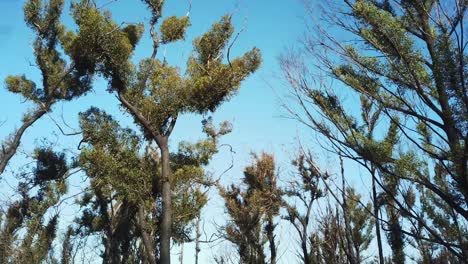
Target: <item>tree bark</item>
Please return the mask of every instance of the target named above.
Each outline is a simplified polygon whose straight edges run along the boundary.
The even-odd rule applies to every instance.
[[[359,261],[356,257],[356,253],[353,248],[352,243],[352,234],[348,216],[347,198],[344,172],[344,167],[343,158],[340,154],[339,158],[340,160],[341,175],[342,181],[342,205],[345,233],[345,239],[346,245],[344,245],[344,246],[346,250],[346,255],[350,264],[355,264],[359,263]]]
[[[373,169],[372,176],[372,188],[373,208],[373,212],[375,220],[375,228],[376,236],[378,247],[379,260],[379,264],[384,264],[384,260],[381,235],[380,229],[379,210],[378,200],[377,202],[376,180],[375,178],[376,176],[375,169]]]
[[[201,252],[200,245],[200,239],[201,235],[200,226],[201,218],[202,217],[198,216],[196,224],[196,230],[195,247],[195,264],[198,264],[199,254],[200,250]]]
[[[276,249],[275,238],[274,234],[274,230],[275,226],[273,222],[273,219],[270,215],[268,221],[266,228],[267,234],[267,236],[269,241],[270,253],[270,264],[276,264],[276,254],[277,256]]]
[[[180,263],[181,264],[183,264],[184,260],[183,258],[184,256],[184,244],[182,241],[181,246],[181,250],[179,259]]]
[[[147,232],[145,228],[146,224],[145,217],[144,209],[141,205],[138,209],[138,216],[139,222],[138,220],[140,231],[141,231],[142,239],[144,245],[145,251],[145,255],[148,260],[151,264],[156,264],[155,250],[153,242],[151,237]]]
[[[303,258],[304,264],[311,264],[310,256],[307,247],[307,233],[304,233],[301,238],[301,247],[303,254]]]
[[[162,215],[160,225],[160,264],[170,264],[170,245],[172,226],[172,212],[171,189],[171,184],[170,180],[171,172],[170,168],[169,151],[167,143],[167,138],[164,138],[161,143],[160,148],[161,152],[162,168]]]

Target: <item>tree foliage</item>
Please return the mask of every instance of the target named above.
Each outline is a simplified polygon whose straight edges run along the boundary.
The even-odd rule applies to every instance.
[[[18,185],[18,199],[7,205],[6,213],[0,216],[0,263],[39,263],[50,259],[49,252],[52,248],[52,244],[57,235],[59,215],[53,208],[58,205],[62,196],[66,194],[68,189],[66,179],[68,172],[68,165],[64,160],[64,154],[55,152],[49,148],[39,148],[35,152],[36,166],[31,173],[26,173],[22,178]]]
[[[276,249],[274,232],[276,225],[274,218],[279,215],[279,210],[282,204],[281,195],[281,191],[277,185],[277,181],[276,170],[273,156],[262,152],[261,156],[253,155],[254,159],[253,164],[245,168],[243,182],[245,185],[245,190],[241,190],[238,186],[232,185],[226,189],[220,186],[220,194],[224,199],[230,220],[224,229],[226,239],[236,245],[239,255],[240,263],[276,263]],[[270,244],[270,261],[267,261],[264,250],[264,244],[268,241]]]
[[[342,7],[335,6],[324,16],[338,29],[346,33],[341,36],[332,35],[329,30],[319,29],[320,36],[307,38],[304,53],[288,54],[282,57],[282,66],[286,77],[290,82],[293,94],[299,101],[299,110],[290,108],[290,113],[329,140],[331,149],[359,163],[373,174],[381,191],[380,200],[385,209],[384,217],[377,216],[387,234],[393,252],[392,263],[403,263],[407,257],[404,249],[406,239],[418,244],[432,244],[434,261],[438,254],[451,254],[459,262],[463,262],[467,255],[466,227],[467,221],[467,129],[466,56],[463,23],[467,5],[462,1],[400,1],[345,1]],[[354,100],[361,102],[358,113],[345,107],[351,103],[317,74],[311,74],[312,69],[325,74],[332,79],[339,81],[341,90],[348,89]],[[446,227],[453,232],[445,232]]]

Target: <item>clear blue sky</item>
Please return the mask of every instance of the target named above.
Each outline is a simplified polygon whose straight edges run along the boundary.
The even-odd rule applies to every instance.
[[[187,57],[192,51],[191,40],[205,31],[224,14],[232,12],[237,30],[244,29],[232,50],[232,58],[239,55],[255,46],[261,49],[263,60],[263,64],[259,71],[244,82],[238,95],[224,105],[213,115],[215,123],[227,120],[233,123],[234,129],[232,133],[224,138],[223,143],[231,144],[235,152],[234,168],[224,175],[223,182],[228,183],[237,181],[242,175],[242,169],[250,160],[249,152],[253,151],[258,152],[263,150],[275,153],[278,165],[284,176],[288,177],[287,167],[296,148],[296,137],[299,136],[306,142],[312,139],[310,134],[295,122],[279,117],[286,112],[280,108],[279,98],[283,98],[287,93],[280,78],[277,58],[285,48],[294,44],[305,30],[303,21],[305,14],[301,0],[193,0],[191,15],[192,26],[188,30],[186,41],[167,47],[166,56],[172,64],[183,66]],[[32,33],[24,24],[22,11],[23,1],[15,0],[0,0],[0,79],[4,79],[8,74],[23,74],[35,80],[41,79],[33,65],[34,61],[31,47],[33,39]],[[100,107],[116,117],[125,125],[132,125],[132,120],[120,111],[115,96],[105,91],[106,84],[102,79],[97,79],[93,91],[86,96],[74,101],[56,105],[51,115],[61,123],[61,112],[71,127],[77,128],[77,113],[87,110],[91,106]],[[81,137],[64,137],[46,116],[25,133],[21,150],[29,154],[42,137],[46,137],[53,142],[58,142],[57,148],[65,148],[72,152],[76,152],[76,146]],[[20,97],[10,94],[2,87],[0,91],[0,124],[6,119],[6,124],[0,127],[0,140],[20,124],[18,120],[27,110],[28,105],[22,102]],[[119,22],[147,22],[149,14],[139,0],[117,0],[106,7],[112,11],[114,19]],[[179,140],[195,140],[201,137],[201,116],[183,116],[175,129],[172,141],[174,147]],[[226,148],[218,154],[208,169],[217,175],[230,166],[231,158]],[[175,15],[182,16],[187,12],[188,0],[167,0],[164,12],[165,16]],[[219,224],[218,220],[222,219],[222,202],[218,200],[210,203],[206,210],[207,222],[214,220]],[[144,38],[135,52],[135,62],[142,58],[150,56],[151,49],[147,30]],[[6,178],[27,162],[24,155],[18,155],[11,162]],[[280,237],[284,256],[281,262],[288,263],[292,255],[288,248],[290,238]],[[63,15],[65,23],[73,29],[73,23],[68,14],[69,1]],[[193,245],[186,245],[186,262],[191,263]],[[204,262],[211,258],[211,251],[203,250]],[[13,185],[13,180],[1,179],[1,184],[8,180]],[[164,47],[161,47],[159,57],[163,54]],[[320,154],[320,150],[309,145],[313,149]],[[97,1],[99,5],[109,1]],[[0,200],[6,196],[1,194]],[[79,185],[78,180],[74,184]]]
[[[264,149],[269,150],[282,144],[289,144],[296,131],[295,123],[277,117],[283,113],[279,106],[278,99],[270,85],[281,94],[281,88],[275,76],[279,73],[277,57],[286,47],[294,43],[304,30],[302,20],[303,12],[300,0],[247,1],[223,0],[193,0],[191,15],[192,26],[189,28],[186,40],[167,47],[167,58],[175,65],[185,65],[185,60],[192,50],[191,40],[205,31],[224,14],[233,13],[237,31],[245,27],[232,51],[232,57],[240,55],[254,46],[261,48],[263,59],[262,67],[257,73],[244,82],[239,94],[221,107],[214,116],[216,121],[229,120],[233,121],[235,131],[225,139],[235,146],[240,153]],[[2,13],[0,17],[0,53],[2,60],[0,66],[0,80],[9,74],[25,74],[30,78],[40,81],[40,76],[33,65],[32,45],[33,37],[30,30],[24,25],[22,10],[23,1],[15,0],[0,0],[0,9]],[[120,115],[114,96],[105,91],[105,83],[98,79],[93,92],[82,98],[62,105],[67,119],[72,124],[76,124],[76,113],[87,109],[90,104],[106,109],[113,114]],[[1,89],[0,122],[6,118],[8,123],[0,128],[0,136],[8,133],[19,122],[15,122],[25,110],[26,105],[21,102],[21,98]],[[139,0],[118,0],[106,6],[112,11],[115,20],[121,22],[144,22],[150,16]],[[180,122],[175,132],[177,137],[190,139],[199,137],[200,125],[198,117],[186,117]],[[25,143],[31,143],[33,139],[49,133],[55,127],[43,124],[48,123],[45,117],[26,134]],[[188,1],[167,0],[164,15],[186,15]],[[135,51],[135,61],[150,55],[150,44],[147,30],[145,38]],[[66,24],[73,28],[73,22],[68,15],[68,3],[63,16]],[[58,104],[53,114],[57,118],[61,112],[62,104]],[[159,56],[162,56],[164,47],[160,49]],[[98,1],[98,3],[105,3],[108,1]]]

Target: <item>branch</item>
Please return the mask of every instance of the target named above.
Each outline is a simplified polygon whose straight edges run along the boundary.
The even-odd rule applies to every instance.
[[[48,114],[49,117],[57,127],[64,136],[71,136],[78,135],[82,133],[80,130],[79,132],[65,133],[64,131],[58,123],[52,116],[51,114]]]
[[[237,40],[239,36],[245,29],[245,25],[244,25],[236,35],[233,40],[230,44],[227,51],[227,59],[230,66],[231,68],[232,66],[230,60],[230,51],[233,46]],[[245,24],[245,20],[244,23]]]
[[[2,151],[0,154],[0,175],[2,175],[9,161],[15,154],[20,144],[21,139],[25,131],[31,126],[39,119],[48,111],[50,107],[49,105],[44,105],[46,107],[37,109],[30,117],[25,118],[20,128],[14,133],[13,138],[11,142],[3,143],[2,146]]]

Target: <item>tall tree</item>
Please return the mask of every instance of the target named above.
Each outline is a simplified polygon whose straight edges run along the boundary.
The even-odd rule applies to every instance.
[[[281,192],[277,185],[277,179],[274,160],[272,155],[264,153],[259,157],[254,154],[254,161],[252,165],[245,168],[243,182],[245,185],[245,191],[239,187],[232,185],[227,189],[220,187],[220,192],[225,201],[227,211],[230,217],[230,221],[225,228],[225,235],[226,239],[236,245],[239,255],[241,263],[267,263],[265,255],[264,245],[267,240],[269,244],[270,256],[270,263],[276,263],[277,258],[275,238],[274,230],[276,225],[274,218],[279,214],[279,210],[282,205]]]
[[[349,263],[360,263],[365,262],[364,251],[368,249],[373,238],[372,231],[374,224],[374,220],[372,217],[371,210],[372,206],[370,202],[362,206],[361,196],[352,188],[345,188],[346,203],[342,203],[342,223],[344,232],[341,238],[343,245]]]
[[[162,201],[159,168],[161,166],[158,154],[151,145],[144,145],[146,141],[130,129],[121,127],[111,116],[96,108],[92,108],[86,112],[80,114],[80,121],[83,134],[83,148],[76,164],[81,167],[90,178],[90,189],[80,201],[84,211],[77,220],[79,233],[86,236],[102,232],[102,242],[104,250],[102,255],[103,263],[127,263],[132,256],[136,255],[150,263],[154,263],[160,260],[161,231],[158,226],[163,214],[161,206]],[[226,122],[218,129],[212,123],[210,118],[203,123],[207,138],[194,144],[182,141],[177,152],[171,154],[173,173],[172,189],[173,211],[172,234],[176,242],[183,243],[191,240],[190,235],[193,221],[199,216],[201,208],[206,204],[207,198],[200,188],[193,187],[207,185],[211,182],[203,168],[218,150],[218,137],[230,132],[230,127]],[[154,172],[159,173],[154,181]],[[142,248],[144,254],[139,253]]]
[[[162,16],[164,0],[143,0],[151,13],[150,26],[150,33],[153,43],[153,50],[149,58],[141,60],[137,68],[133,67],[130,59],[132,52],[142,33],[142,25],[129,25],[121,29],[119,25],[113,22],[108,14],[103,14],[86,0],[76,4],[74,14],[81,37],[77,38],[71,48],[82,64],[99,72],[109,80],[109,90],[116,93],[122,105],[133,117],[135,122],[141,129],[147,140],[156,143],[160,151],[161,177],[157,180],[161,182],[162,217],[159,224],[160,236],[160,263],[170,263],[170,243],[172,235],[173,209],[172,197],[174,177],[171,166],[171,156],[169,150],[169,139],[180,115],[186,113],[206,113],[214,110],[222,103],[234,95],[243,80],[257,69],[261,61],[259,50],[255,48],[236,59],[222,58],[229,49],[228,43],[234,31],[230,16],[225,16],[207,32],[193,41],[194,54],[188,58],[186,72],[182,73],[180,68],[170,66],[164,57],[162,61],[156,57],[159,46],[184,39],[186,29],[190,24],[189,16],[181,17],[170,16],[162,21],[158,32],[155,28]],[[153,173],[154,178],[159,173]]]
[[[60,101],[68,101],[78,97],[87,92],[91,87],[91,83],[94,71],[85,67],[80,67],[69,52],[62,52],[62,48],[66,51],[71,42],[71,32],[67,30],[60,20],[64,4],[64,0],[27,0],[24,6],[24,15],[26,24],[31,28],[35,35],[33,48],[36,65],[40,72],[42,81],[38,82],[27,78],[25,75],[9,75],[5,81],[6,87],[10,92],[21,95],[26,101],[32,104],[33,108],[23,115],[21,126],[10,134],[1,144],[2,149],[0,153],[0,176],[4,172],[11,158],[15,155],[25,131],[44,115],[51,110],[53,105]]]
[[[287,210],[287,215],[283,218],[291,223],[298,234],[300,243],[300,258],[304,264],[318,263],[319,256],[317,256],[317,252],[315,247],[316,233],[310,228],[313,221],[313,207],[317,200],[325,196],[326,191],[320,187],[320,181],[327,181],[328,175],[319,171],[312,159],[310,154],[300,153],[296,159],[292,163],[296,169],[296,174],[284,192],[285,196],[285,206]],[[305,157],[309,154],[309,158]],[[293,201],[288,201],[290,199]]]
[[[284,218],[289,221],[297,232],[301,246],[299,252],[302,263],[306,264],[319,263],[362,263],[365,259],[363,252],[367,250],[373,238],[372,231],[375,222],[372,218],[371,203],[364,205],[359,194],[352,188],[333,189],[331,185],[332,179],[330,174],[319,169],[310,153],[301,152],[293,162],[297,171],[285,192],[285,205],[288,213]],[[317,206],[321,201],[325,202],[325,212],[318,211],[324,204]],[[345,170],[342,166],[342,175]],[[330,208],[335,205],[334,211]]]
[[[373,238],[372,231],[374,222],[371,216],[371,203],[363,205],[360,197],[353,188],[347,188],[346,193],[346,204],[340,203],[335,210],[331,209],[331,204],[327,204],[325,214],[317,216],[314,220],[314,228],[309,235],[310,246],[309,255],[309,263],[320,264],[332,263],[335,264],[346,263],[350,264],[355,263],[365,263],[368,257],[364,256],[364,252],[368,249]]]
[[[282,67],[299,104],[300,110],[290,108],[292,114],[327,138],[334,150],[359,163],[371,172],[375,169],[381,176],[376,181],[387,197],[386,223],[391,245],[396,253],[393,260],[403,263],[405,256],[397,252],[401,247],[403,235],[415,242],[423,241],[436,247],[442,252],[448,252],[461,263],[467,259],[468,187],[467,165],[468,149],[466,142],[468,138],[468,104],[466,88],[466,43],[464,21],[467,5],[466,1],[427,1],[421,0],[399,1],[343,0],[344,5],[331,7],[332,12],[325,12],[326,19],[338,28],[331,30],[316,26],[320,34],[305,41],[304,54],[288,54],[282,58]],[[366,137],[365,121],[348,108],[342,96],[325,82],[324,75],[313,73],[312,68],[339,82],[350,91],[352,101],[362,96],[383,113],[378,118],[375,138]],[[388,141],[384,131],[390,131],[394,140]],[[347,32],[339,36],[332,34],[336,30]],[[446,232],[447,228],[454,228],[452,233]],[[439,217],[448,211],[448,217]],[[429,202],[428,197],[436,198]],[[401,216],[405,222],[397,219]]]
[[[53,208],[59,204],[61,198],[67,191],[67,186],[66,179],[69,172],[68,165],[64,154],[55,152],[50,148],[40,148],[35,151],[34,157],[36,161],[36,166],[31,173],[25,173],[18,186],[19,200],[13,202],[9,204],[5,215],[0,216],[0,263],[39,263],[51,260],[49,254],[52,249],[52,244],[57,234],[59,213]]]

